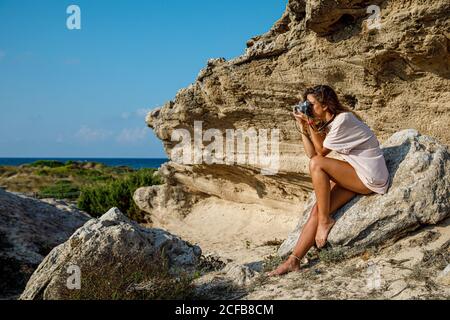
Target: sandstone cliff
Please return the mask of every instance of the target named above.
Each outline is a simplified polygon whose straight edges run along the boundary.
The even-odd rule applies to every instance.
[[[376,134],[381,142],[399,129],[413,128],[446,144],[450,141],[448,126],[450,122],[450,57],[448,52],[450,41],[449,2],[444,0],[424,1],[397,0],[393,1],[366,1],[290,0],[284,14],[267,33],[250,39],[243,55],[228,61],[222,58],[209,60],[206,67],[200,72],[196,81],[187,88],[181,89],[173,100],[148,115],[146,121],[162,141],[169,158],[177,142],[170,139],[175,129],[185,129],[193,133],[194,121],[202,121],[203,130],[214,128],[223,132],[227,129],[280,129],[280,168],[276,175],[261,175],[258,165],[197,164],[189,165],[169,162],[160,171],[168,183],[159,188],[141,191],[140,198],[146,210],[156,216],[166,215],[171,211],[187,215],[193,202],[203,198],[213,196],[239,203],[257,203],[266,207],[297,211],[312,189],[308,174],[307,163],[289,106],[299,101],[302,92],[306,87],[317,84],[328,84],[335,88],[344,102],[359,113]],[[373,28],[367,9],[370,4],[380,7],[380,28]]]

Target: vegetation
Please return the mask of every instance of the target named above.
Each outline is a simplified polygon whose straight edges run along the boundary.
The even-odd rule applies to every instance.
[[[265,257],[262,265],[263,267],[263,272],[269,272],[273,270],[282,263],[284,262],[284,259],[276,254],[272,255],[269,255]]]
[[[27,165],[27,166],[32,167],[44,167],[55,168],[64,166],[64,163],[59,161],[51,160],[39,160],[32,163]]]
[[[326,264],[331,264],[338,263],[342,261],[346,258],[345,250],[341,247],[327,247],[329,248],[324,248],[320,250],[318,254],[319,256],[320,261],[324,262]]]
[[[138,187],[148,186],[161,183],[159,179],[153,175],[155,169],[142,169],[136,172],[131,173],[124,177],[116,180],[89,185],[82,188],[81,194],[78,200],[78,207],[94,216],[100,216],[112,207],[117,207],[123,212],[127,214],[130,218],[140,222],[144,222],[144,213],[137,207],[132,198],[133,194]]]
[[[118,258],[112,255],[98,260],[103,262],[100,266],[98,262],[82,266],[82,273],[81,286],[80,290],[68,290],[66,284],[66,277],[61,277],[62,281],[59,285],[57,297],[60,299],[71,300],[145,300],[190,299],[193,294],[194,287],[192,282],[196,278],[195,274],[179,271],[174,274],[168,267],[167,258],[163,258],[162,256],[156,257],[151,261],[139,259],[133,256]]]
[[[98,216],[104,213],[112,207],[117,207],[131,218],[143,222],[144,214],[135,205],[131,197],[137,188],[161,183],[159,178],[154,174],[157,169],[148,169],[134,170],[128,167],[109,167],[100,163],[69,161],[65,162],[50,160],[40,160],[33,163],[19,166],[0,166],[0,186],[10,191],[28,194],[40,198],[51,198],[77,201],[79,208],[94,216]]]
[[[69,181],[61,180],[54,185],[42,187],[39,192],[38,195],[39,198],[49,198],[64,199],[75,200],[80,196],[80,191],[78,187],[74,185]]]

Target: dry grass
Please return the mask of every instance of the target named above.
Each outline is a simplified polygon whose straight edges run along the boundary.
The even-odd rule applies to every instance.
[[[263,272],[268,272],[273,270],[279,265],[284,262],[283,258],[275,254],[276,255],[270,255],[265,257],[263,261],[263,269],[262,267]]]
[[[142,261],[134,257],[122,257],[118,258],[110,257],[104,257],[104,259],[98,259],[102,264],[97,263],[81,265],[81,290],[70,290],[66,288],[65,277],[61,277],[61,281],[54,292],[53,290],[50,298],[54,298],[68,300],[154,300],[177,299],[188,299],[192,296],[194,288],[192,282],[197,275],[196,273],[177,272],[175,275],[169,269],[166,259],[159,257],[155,257],[150,264],[148,260]]]
[[[340,262],[346,259],[345,249],[344,249],[340,247],[331,247],[333,248],[328,248],[320,250],[318,254],[320,261],[326,264],[332,264]]]
[[[264,242],[261,246],[277,246],[277,247],[281,245],[284,241],[285,240],[277,239],[272,239],[274,240],[269,240]]]

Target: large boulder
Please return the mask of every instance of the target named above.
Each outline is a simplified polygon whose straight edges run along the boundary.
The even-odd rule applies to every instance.
[[[55,247],[68,239],[76,229],[83,225],[90,217],[86,214],[59,201],[52,204],[18,194],[14,194],[0,189],[0,297],[13,296],[22,292],[29,278],[35,269],[48,253]]]
[[[433,138],[420,134],[415,130],[409,129],[398,132],[390,137],[383,145],[383,151],[390,175],[391,183],[388,191],[385,195],[372,194],[368,196],[356,196],[348,203],[335,212],[336,223],[329,235],[328,240],[332,246],[338,246],[349,247],[355,253],[368,247],[389,244],[410,232],[424,225],[435,224],[442,220],[450,215],[450,157],[448,147],[439,143]],[[277,252],[281,257],[290,253],[297,241],[299,234],[309,215],[315,202],[314,192],[309,199],[299,223],[295,229],[282,244]]]
[[[170,274],[175,276],[180,273],[192,271],[196,266],[201,255],[201,250],[198,246],[194,246],[161,229],[147,229],[128,219],[117,208],[113,208],[98,219],[92,219],[79,229],[64,243],[52,250],[33,274],[20,298],[25,300],[32,299],[62,299],[71,297],[67,290],[67,281],[73,270],[79,270],[81,285],[81,289],[94,295],[85,298],[95,298],[105,293],[97,293],[92,286],[100,286],[105,283],[117,285],[117,281],[126,281],[126,277],[133,277],[151,270],[163,273],[165,266]],[[124,292],[113,293],[110,294],[124,294]]]
[[[222,58],[209,59],[192,84],[178,91],[174,98],[148,114],[146,121],[163,144],[170,161],[160,172],[167,186],[147,190],[142,204],[145,211],[155,215],[177,213],[184,208],[185,215],[193,204],[188,195],[197,194],[201,197],[217,197],[230,201],[263,205],[272,208],[279,208],[295,212],[302,206],[312,189],[308,168],[308,160],[301,144],[301,135],[296,128],[291,106],[299,101],[306,87],[319,84],[328,84],[336,90],[342,102],[359,113],[382,142],[402,128],[413,128],[446,144],[450,143],[450,132],[447,128],[450,121],[450,68],[448,46],[450,35],[449,0],[413,1],[405,0],[349,1],[321,0],[288,0],[284,15],[266,33],[254,37],[247,42],[247,47],[242,55],[230,60]],[[180,141],[172,136],[179,129],[189,130],[194,145],[195,121],[203,121],[203,130],[214,129],[221,131],[225,142],[226,129],[244,130],[279,129],[279,171],[273,175],[262,175],[259,165],[250,162],[245,164],[208,163],[204,161],[200,164],[176,163],[172,153]],[[379,8],[380,29],[375,21],[370,18]],[[184,199],[175,206],[176,199]],[[210,139],[203,144],[209,146]]]

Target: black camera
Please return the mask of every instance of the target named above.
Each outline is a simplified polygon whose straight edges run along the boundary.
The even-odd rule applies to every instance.
[[[310,101],[306,100],[305,101],[298,104],[293,107],[294,114],[295,113],[302,113],[311,118],[313,118],[314,117],[312,109],[313,106]]]

